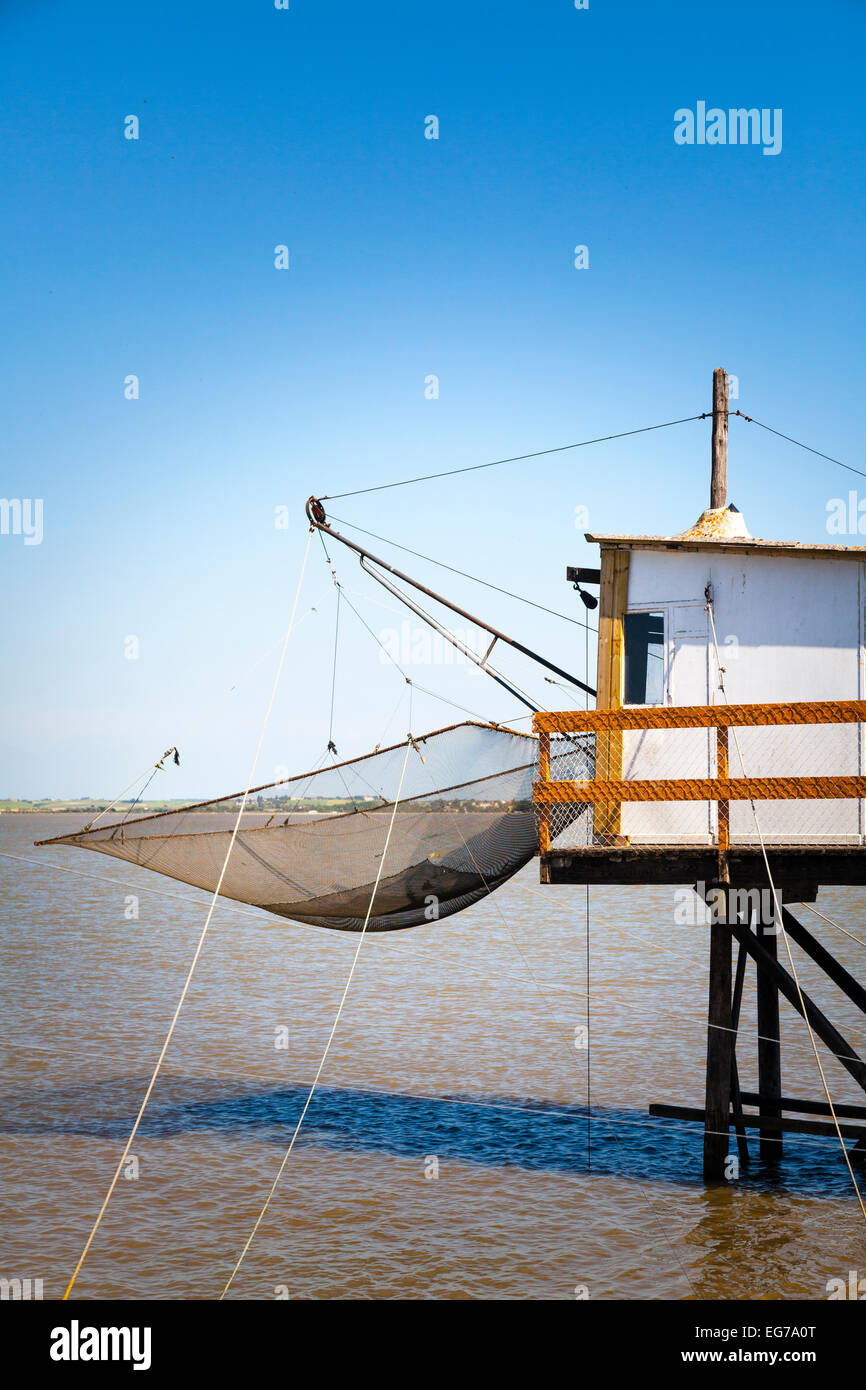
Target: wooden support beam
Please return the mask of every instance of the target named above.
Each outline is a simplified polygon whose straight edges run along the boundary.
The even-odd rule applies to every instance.
[[[866,1121],[866,1106],[846,1103],[834,1103],[833,1108],[825,1101],[812,1101],[783,1096],[778,1098],[782,1111],[792,1111],[796,1113],[831,1116],[834,1110],[838,1117]],[[740,1093],[743,1104],[757,1108],[762,1114],[766,1113],[765,1106],[767,1098],[758,1093],[744,1092]]]
[[[783,907],[782,911],[784,928],[793,941],[802,948],[855,1005],[866,1014],[866,989],[852,976],[790,911]]]
[[[599,625],[597,675],[597,708],[617,712],[622,704],[623,668],[623,618],[628,604],[629,552],[603,548],[601,555]],[[622,775],[622,733],[613,728],[596,737],[595,754],[596,775],[600,778],[618,780]],[[615,837],[620,834],[620,806],[615,798],[597,802],[594,816],[594,832],[596,836]]]
[[[724,921],[713,921],[710,926],[710,946],[705,1115],[703,1154],[703,1175],[708,1182],[724,1179],[728,1154],[733,1060],[734,1054],[731,1009],[732,992],[731,937]],[[728,899],[725,891],[725,908]]]
[[[759,963],[757,967],[756,1001],[757,1005],[758,1057],[758,1090],[763,1099],[762,1114],[779,1119],[782,1113],[780,1100],[782,1092],[779,993],[777,981],[765,965]],[[781,1136],[773,1140],[766,1131],[762,1131],[759,1146],[761,1160],[766,1161],[781,1157]],[[760,941],[769,956],[777,963],[777,944],[775,934],[760,936]],[[760,925],[756,924],[756,931],[760,932]]]
[[[734,981],[734,986],[732,1004],[732,1025],[735,1030],[738,1028],[742,999],[747,954],[744,947],[740,944],[738,952],[737,963]]]
[[[747,1128],[757,1129],[778,1137],[770,1142],[779,1143],[784,1132],[810,1134],[838,1138],[836,1127],[833,1123],[784,1117],[780,1118],[760,1115],[746,1115],[743,1120]],[[655,1117],[698,1121],[706,1123],[705,1111],[699,1108],[654,1103],[649,1106],[649,1114]],[[839,1128],[843,1137],[858,1139],[858,1149],[866,1136],[866,1129],[861,1125],[840,1123]]]
[[[732,1041],[731,1102],[740,1160],[744,1167],[749,1165],[749,1150],[743,1120],[742,1100],[740,1088],[736,1050],[737,1034],[741,1006],[747,955],[741,944],[738,949],[731,1010],[731,1023],[734,1031]]]
[[[799,990],[793,978],[758,940],[750,929],[740,924],[728,922],[726,928],[745,948],[773,979],[779,991],[798,1012],[807,1019],[814,1032],[861,1087],[866,1091],[866,1065],[846,1040],[830,1022],[804,990]]]
[[[606,844],[568,848],[556,846],[542,860],[542,872],[549,883],[657,884],[662,883],[679,885],[716,882],[719,869],[719,856],[715,846]],[[814,901],[818,885],[866,885],[866,853],[861,845],[768,845],[766,849],[774,882],[786,899],[793,902]],[[767,872],[761,847],[756,845],[733,845],[725,857],[731,881],[743,888],[767,888]]]
[[[550,804],[541,804],[539,811],[539,847],[541,855],[549,852],[551,846],[550,831]],[[539,751],[538,774],[541,781],[548,781],[550,774],[550,734],[543,732],[539,736]]]

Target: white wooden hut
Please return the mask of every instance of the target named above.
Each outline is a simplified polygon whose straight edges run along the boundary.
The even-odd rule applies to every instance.
[[[654,536],[589,533],[586,540],[601,546],[597,708],[710,705],[723,703],[759,703],[854,700],[866,697],[864,606],[866,599],[866,547],[768,541],[750,537],[741,513],[733,505],[705,511],[694,526],[678,535]],[[857,723],[740,729],[729,750],[732,777],[855,775],[864,773],[863,726]],[[758,809],[760,832],[767,841],[791,843],[863,843],[866,830],[863,800],[796,800],[764,802]],[[622,776],[628,778],[708,777],[716,773],[712,730],[626,731],[622,736]],[[715,803],[687,802],[623,803],[618,833],[632,843],[715,842],[718,827]],[[751,803],[740,801],[731,805],[731,843],[755,841],[757,832]]]

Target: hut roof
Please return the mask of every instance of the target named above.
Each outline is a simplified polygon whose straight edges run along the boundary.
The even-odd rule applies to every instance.
[[[741,513],[731,504],[723,508],[705,510],[694,525],[678,535],[660,536],[586,533],[587,540],[607,548],[637,550],[665,549],[686,551],[758,554],[763,555],[785,554],[811,558],[834,558],[862,561],[866,556],[866,547],[766,540],[750,536]]]
[[[636,550],[678,550],[685,551],[757,554],[764,555],[785,554],[811,558],[848,559],[863,562],[866,558],[866,547],[763,540],[758,538],[732,538],[711,540],[680,536],[661,536],[585,533],[586,540],[609,548]]]

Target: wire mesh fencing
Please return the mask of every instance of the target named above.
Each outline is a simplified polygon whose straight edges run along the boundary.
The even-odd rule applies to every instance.
[[[866,830],[866,701],[825,702],[768,705],[656,707],[536,715],[534,726],[540,737],[539,778],[533,795],[539,808],[540,848],[623,847],[654,849],[681,844],[728,846],[764,843],[795,845],[863,844]],[[576,821],[573,806],[582,805],[586,812]]]

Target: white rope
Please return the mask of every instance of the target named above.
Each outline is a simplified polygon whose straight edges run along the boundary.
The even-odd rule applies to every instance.
[[[277,669],[245,791],[240,804],[219,877],[183,988],[143,1100],[106,1195],[63,1296],[63,1301],[67,1300],[102,1220],[134,1140],[155,1084],[172,1037],[206,937],[234,846],[249,791],[252,784],[283,669],[288,642],[291,635],[309,553],[312,531],[312,527],[309,533],[288,627],[284,639]]]
[[[386,838],[367,912],[340,1001],[320,1062],[289,1144],[265,1201],[233,1269],[220,1295],[220,1302],[224,1299],[257,1233],[279,1184],[295,1145],[297,1138],[323,1071],[345,1004],[368,926],[388,850],[401,793],[410,751],[414,745],[411,739],[407,742],[399,784],[390,819]]]
[[[812,904],[803,902],[801,906],[805,907],[811,912],[825,922],[836,928],[856,943],[862,946],[866,946],[866,942],[853,934],[829,917],[817,910]]]
[[[792,976],[796,987],[803,1019],[806,1023],[813,1052],[838,1138],[864,1220],[866,1222],[866,1208],[841,1131],[807,1011],[783,918],[782,908],[772,874],[758,818],[754,800],[750,800],[756,830],[776,909],[776,919],[785,945]],[[724,671],[719,654],[712,599],[708,597],[707,610],[709,614],[719,678],[719,686],[726,704],[729,704],[724,680]],[[745,776],[745,767],[735,727],[732,730],[742,773]]]
[[[160,890],[149,885],[128,884],[110,877],[86,873],[51,861],[42,861],[0,851],[0,858],[7,858],[45,869],[59,870],[87,880],[119,886],[129,894],[153,894],[185,903],[187,906],[196,907],[201,905],[200,900],[189,896]],[[261,914],[267,912],[266,908],[254,909],[246,907],[239,903],[226,899],[220,905],[221,909],[238,911],[257,918],[260,922],[266,920]]]

